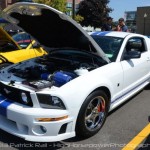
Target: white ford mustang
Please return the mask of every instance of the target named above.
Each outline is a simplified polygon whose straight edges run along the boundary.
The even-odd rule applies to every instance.
[[[7,20],[17,25],[29,33],[45,47],[49,51],[48,55],[32,59],[4,68],[0,74],[0,128],[10,133],[29,141],[34,141],[47,142],[58,141],[73,137],[76,135],[80,136],[89,137],[93,135],[99,131],[105,122],[108,112],[120,105],[148,84],[150,80],[150,40],[145,36],[130,33],[120,32],[94,32],[89,35],[74,21],[69,17],[62,13],[46,5],[31,3],[17,3],[4,10],[3,17]]]

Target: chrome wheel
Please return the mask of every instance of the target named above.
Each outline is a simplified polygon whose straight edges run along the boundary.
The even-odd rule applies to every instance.
[[[85,125],[88,129],[89,130],[95,130],[95,128],[99,128],[102,124],[105,118],[105,101],[103,97],[99,96],[94,98],[93,98],[89,104],[86,110],[85,115]]]
[[[94,91],[87,97],[82,105],[80,110],[79,113],[76,124],[76,132],[77,136],[83,137],[87,137],[85,138],[92,136],[98,132],[102,127],[106,119],[108,113],[109,107],[109,100],[106,93],[104,91],[100,90],[95,90],[97,91]]]

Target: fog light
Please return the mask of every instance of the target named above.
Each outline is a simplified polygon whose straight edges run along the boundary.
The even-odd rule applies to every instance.
[[[47,131],[47,130],[44,126],[38,125],[37,125],[33,127],[32,132],[36,135],[44,135]]]
[[[45,132],[46,134],[47,130],[44,126],[40,126],[41,129],[44,134]]]

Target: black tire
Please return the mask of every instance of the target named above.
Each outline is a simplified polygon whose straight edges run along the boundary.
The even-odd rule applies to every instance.
[[[95,91],[88,96],[81,107],[77,120],[76,127],[76,134],[77,136],[87,138],[92,136],[96,134],[102,127],[106,119],[108,113],[108,109],[109,103],[108,98],[105,92],[100,90],[96,90],[98,91]]]
[[[0,64],[0,69],[2,69],[12,64],[10,63],[2,63],[4,64]]]

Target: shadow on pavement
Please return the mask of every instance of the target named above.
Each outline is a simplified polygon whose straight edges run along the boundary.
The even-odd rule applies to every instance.
[[[146,90],[150,90],[150,84],[149,84],[143,89]]]

